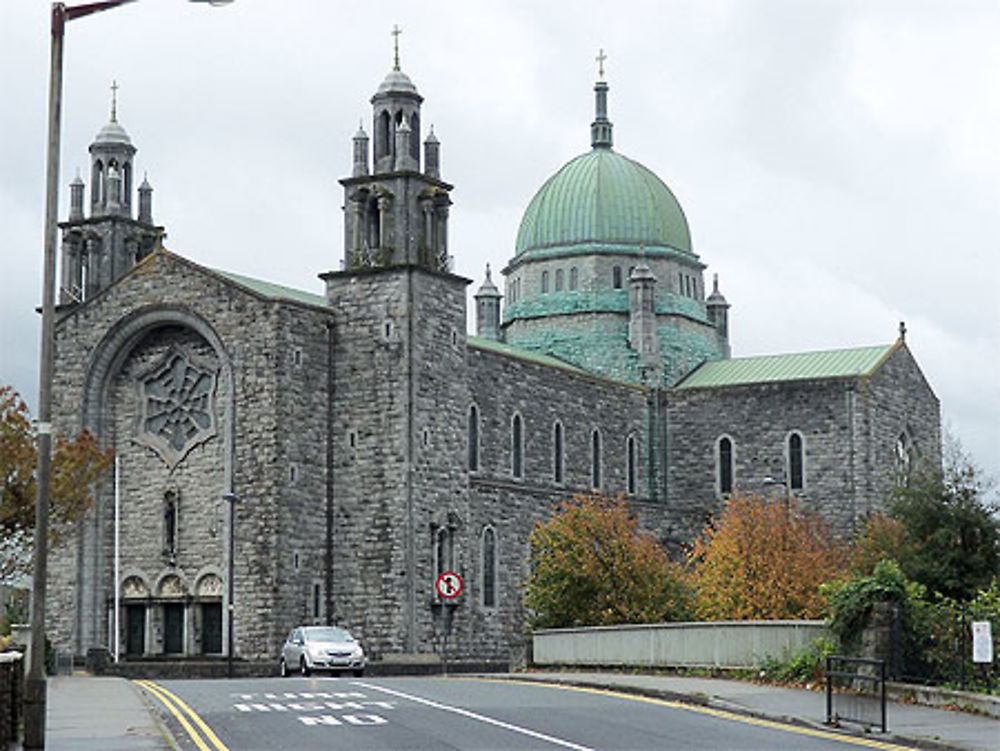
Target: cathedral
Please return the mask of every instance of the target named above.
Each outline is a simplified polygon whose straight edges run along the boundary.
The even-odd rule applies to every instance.
[[[502,293],[488,268],[473,295],[476,335],[466,333],[469,280],[455,275],[448,230],[452,187],[441,174],[441,144],[432,131],[422,134],[422,95],[400,66],[396,63],[371,97],[372,122],[353,137],[349,175],[343,178],[343,256],[332,270],[321,270],[322,295],[204,266],[164,247],[147,179],[134,188],[136,147],[113,110],[91,145],[89,197],[79,176],[71,185],[70,214],[62,229],[53,412],[62,433],[88,429],[117,454],[116,475],[99,488],[92,511],[51,555],[49,633],[55,646],[81,656],[93,647],[117,648],[124,657],[234,655],[241,660],[275,660],[288,629],[304,623],[339,623],[352,629],[375,659],[437,652],[446,631],[452,657],[504,659],[523,638],[522,585],[528,570],[528,534],[559,500],[594,490],[628,499],[643,525],[676,552],[730,493],[779,487],[847,533],[920,461],[940,462],[940,405],[905,343],[905,329],[887,343],[831,351],[733,358],[729,341],[730,306],[695,249],[681,204],[657,174],[615,150],[606,81],[597,80],[589,150],[565,163],[540,187],[525,210],[512,254],[500,267]],[[462,594],[446,600],[434,589],[438,574],[451,570],[463,577]]]

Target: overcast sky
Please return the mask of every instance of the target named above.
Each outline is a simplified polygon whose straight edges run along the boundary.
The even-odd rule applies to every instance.
[[[168,230],[167,247],[194,262],[321,293],[317,273],[338,268],[343,249],[341,177],[350,174],[351,138],[362,119],[370,132],[370,97],[392,65],[392,26],[399,23],[402,67],[425,97],[422,114],[441,141],[442,178],[454,184],[449,238],[457,272],[480,284],[486,262],[499,270],[511,256],[521,212],[547,177],[588,147],[598,48],[604,48],[615,149],[654,170],[678,196],[691,226],[694,247],[730,302],[733,356],[890,343],[905,320],[909,345],[942,404],[943,422],[982,466],[997,475],[1000,436],[1000,2],[982,1],[797,0],[557,2],[242,0],[222,9],[176,0],[144,0],[72,22],[67,27],[60,219],[68,215],[68,184],[77,170],[88,180],[88,146],[109,115],[111,80],[119,81],[118,118],[137,147],[136,180],[145,172],[154,188],[154,218]],[[0,246],[4,252],[0,317],[0,383],[11,383],[34,405],[37,400],[38,338],[49,42],[47,0],[0,0]]]

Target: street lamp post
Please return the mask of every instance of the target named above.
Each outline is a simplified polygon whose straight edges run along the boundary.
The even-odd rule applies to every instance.
[[[235,508],[237,503],[241,503],[243,499],[230,490],[221,497],[229,504],[228,564],[227,579],[228,586],[227,611],[227,678],[233,678],[234,632],[234,578],[235,524]]]
[[[35,518],[31,615],[31,639],[24,696],[24,750],[45,749],[46,683],[44,666],[46,589],[48,546],[49,488],[51,475],[53,366],[54,362],[55,283],[62,88],[64,34],[67,21],[126,4],[135,0],[109,0],[67,7],[63,2],[53,3],[51,10],[51,31],[45,214],[43,251],[43,277],[40,354]],[[227,4],[233,0],[190,0],[215,5]]]

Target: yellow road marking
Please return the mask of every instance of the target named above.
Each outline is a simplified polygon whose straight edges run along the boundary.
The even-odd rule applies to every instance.
[[[649,703],[714,716],[719,718],[772,729],[804,735],[887,751],[912,751],[911,747],[812,728],[793,725],[699,705],[622,692],[614,690],[539,681],[521,680],[510,680],[484,678],[476,680],[483,680],[526,685],[545,686],[564,690],[590,693]]]
[[[205,736],[214,746],[214,751],[229,751],[228,747],[223,743],[197,713],[193,710],[179,697],[164,687],[147,680],[139,680],[134,683],[145,688],[160,700],[175,717],[201,751],[213,751],[188,720],[188,718],[195,723]]]

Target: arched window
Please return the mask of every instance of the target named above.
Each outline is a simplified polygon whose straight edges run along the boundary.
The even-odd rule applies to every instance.
[[[627,468],[627,493],[631,495],[635,494],[637,490],[638,470],[638,459],[637,442],[634,435],[630,435],[627,439],[626,446]]]
[[[479,416],[477,407],[473,404],[470,408],[468,416],[468,469],[471,471],[479,471]]]
[[[571,267],[569,275],[569,290],[578,290],[578,271],[576,267]]]
[[[617,265],[613,267],[613,289],[622,289],[622,267]]]
[[[178,508],[177,495],[175,491],[169,491],[165,493],[163,514],[164,522],[164,555],[170,558],[175,558],[177,551],[178,525]]]
[[[443,573],[454,569],[454,561],[453,538],[452,530],[447,527],[438,527],[434,533],[434,581],[436,582],[439,576]]]
[[[544,294],[548,293],[549,289],[549,271],[543,271],[541,275],[541,292]]]
[[[598,490],[601,486],[602,475],[601,468],[601,436],[599,430],[595,429],[592,433],[592,487]]]
[[[564,480],[564,432],[563,425],[558,421],[554,424],[553,433],[553,479],[555,483],[562,483]]]
[[[898,437],[894,446],[894,454],[895,484],[899,487],[907,487],[909,483],[913,454],[913,449],[912,442],[906,431],[902,431]]]
[[[722,436],[717,443],[717,470],[716,472],[717,486],[719,494],[728,494],[732,492],[734,475],[733,442],[728,436]]]
[[[101,160],[96,160],[93,164],[91,183],[91,199],[92,205],[103,205],[104,201],[104,166]]]
[[[495,530],[490,526],[486,526],[483,531],[481,541],[482,605],[486,608],[495,608],[497,603],[497,547]]]
[[[374,150],[376,160],[382,158],[391,153],[390,136],[390,116],[387,110],[383,110],[378,116],[376,121]]]
[[[411,134],[410,155],[418,166],[420,162],[420,117],[417,112],[413,112],[408,119],[408,123],[411,130]]]
[[[519,478],[523,477],[523,428],[522,419],[519,414],[515,414],[512,421],[511,428],[511,468],[512,474],[515,478]]]
[[[564,273],[563,269],[557,269],[555,272],[554,288],[556,292],[562,291],[564,287]]]
[[[800,490],[804,488],[804,444],[802,436],[798,432],[794,432],[789,435],[787,447],[788,453],[788,474],[789,490]]]

